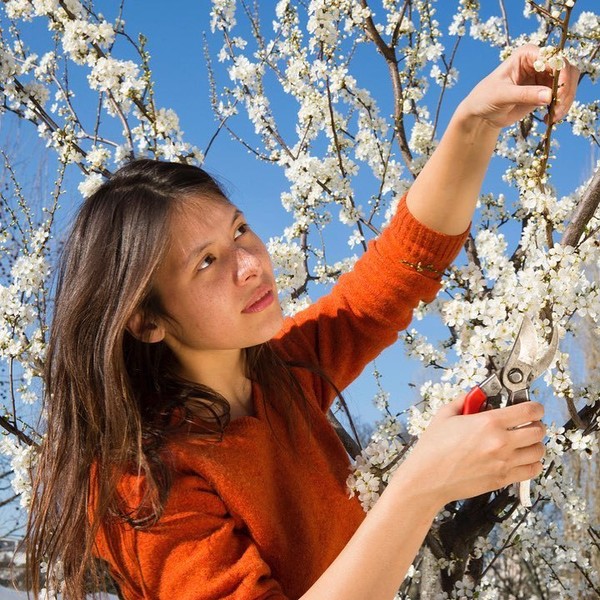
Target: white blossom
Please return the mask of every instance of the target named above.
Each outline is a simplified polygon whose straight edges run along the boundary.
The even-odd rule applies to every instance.
[[[34,466],[36,458],[35,447],[17,443],[7,435],[3,434],[0,438],[0,452],[10,458],[11,469],[13,470],[13,476],[11,480],[11,484],[15,494],[20,495],[20,503],[23,508],[27,508],[30,503],[32,490],[31,485],[30,470]]]
[[[106,147],[98,146],[93,146],[91,150],[87,152],[86,158],[86,162],[91,168],[96,169],[103,167],[106,163],[110,157],[110,151]],[[83,194],[86,196],[90,194]]]
[[[548,69],[554,71],[559,71],[563,69],[565,65],[564,57],[562,51],[557,48],[549,46],[540,48],[539,55],[533,65],[536,71],[542,72]]]
[[[213,32],[218,29],[223,30],[232,30],[236,23],[235,17],[236,1],[234,0],[212,0],[211,21],[210,27]]]
[[[139,76],[139,69],[137,65],[131,61],[126,61],[105,57],[101,57],[95,63],[90,74],[88,76],[88,81],[91,88],[98,91],[110,92],[111,96],[126,109],[131,105],[131,98],[137,96],[145,88],[145,84]],[[111,115],[114,111],[109,103],[107,109]]]
[[[16,288],[23,292],[26,297],[30,296],[34,291],[38,289],[46,277],[48,270],[48,266],[45,257],[41,254],[21,254],[15,261],[11,269],[11,274]]]
[[[416,121],[413,126],[409,143],[410,148],[415,152],[421,154],[428,155],[432,152],[436,145],[436,143],[433,137],[433,127],[431,123],[424,121]]]
[[[90,56],[90,45],[94,44],[101,48],[105,48],[113,42],[115,37],[115,32],[112,26],[104,20],[98,24],[92,23],[86,20],[76,19],[68,20],[64,25],[64,32],[62,38],[62,44],[64,50],[76,64],[95,63],[95,55]]]
[[[571,106],[566,118],[568,122],[572,123],[572,130],[575,135],[591,138],[599,135],[599,125],[600,101],[595,101],[585,104],[576,100]]]
[[[96,173],[91,173],[78,185],[78,189],[82,196],[86,198],[92,195],[100,186],[103,182],[103,178],[100,174]]]
[[[348,478],[347,483],[350,493],[350,497],[357,496],[365,511],[370,510],[379,498],[385,484],[398,466],[397,460],[404,446],[394,437],[388,439],[376,434],[369,444],[355,460],[351,468],[351,473]]]

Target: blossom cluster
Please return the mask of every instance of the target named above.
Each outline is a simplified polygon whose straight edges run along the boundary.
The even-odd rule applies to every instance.
[[[6,434],[0,434],[0,453],[10,458],[10,466],[13,473],[11,484],[15,494],[19,495],[22,508],[28,508],[31,498],[31,488],[30,473],[35,464],[36,456],[36,447],[18,443]]]
[[[43,227],[30,232],[30,246],[13,260],[7,285],[0,284],[0,359],[11,361],[16,360],[22,362],[23,374],[26,384],[30,384],[33,377],[33,365],[40,365],[43,359],[45,349],[43,341],[43,334],[38,305],[39,291],[45,284],[49,274],[49,267],[46,256],[46,247],[47,229]],[[0,245],[0,251],[4,250]]]
[[[199,148],[185,141],[174,110],[155,107],[148,58],[141,41],[137,47],[129,37],[122,36],[124,23],[119,17],[111,22],[76,0],[8,0],[4,5],[5,14],[16,21],[45,20],[50,34],[59,37],[60,55],[72,63],[72,69],[81,69],[87,78],[89,89],[97,93],[100,109],[123,126],[123,139],[115,143],[95,128],[103,122],[98,116],[86,123],[80,115],[72,91],[68,88],[57,50],[48,51],[41,55],[31,52],[18,36],[6,36],[0,46],[0,72],[3,82],[0,94],[7,109],[35,123],[39,134],[65,164],[76,163],[81,165],[84,176],[79,188],[84,197],[93,192],[112,167],[135,155],[151,155],[169,160],[202,163],[203,155]],[[112,55],[123,40],[130,40],[140,58],[139,63]]]
[[[557,48],[549,46],[545,46],[540,49],[539,56],[533,65],[535,70],[539,72],[543,72],[547,70],[554,71],[561,71],[565,66],[565,59],[561,50]]]
[[[351,497],[357,496],[364,510],[368,511],[375,504],[397,467],[405,449],[404,445],[398,438],[398,423],[393,422],[388,419],[382,422],[368,445],[354,461],[347,482]]]

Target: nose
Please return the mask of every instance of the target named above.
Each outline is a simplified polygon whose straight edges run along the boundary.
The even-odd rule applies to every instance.
[[[236,250],[237,282],[242,284],[253,277],[261,274],[262,266],[258,257],[244,248],[238,247]]]

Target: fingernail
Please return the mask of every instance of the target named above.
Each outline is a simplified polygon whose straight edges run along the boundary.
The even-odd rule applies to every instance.
[[[538,95],[538,96],[540,103],[545,104],[545,105],[550,103],[552,99],[552,91],[548,89],[544,90],[541,90]]]

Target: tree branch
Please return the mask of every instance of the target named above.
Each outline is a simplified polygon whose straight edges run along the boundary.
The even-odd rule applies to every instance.
[[[39,446],[29,436],[15,426],[4,416],[0,416],[0,426],[15,437],[29,446]]]
[[[562,237],[561,241],[561,245],[575,247],[589,222],[600,204],[600,166],[596,171],[583,194],[580,202],[574,212],[573,216]]]
[[[411,165],[412,165],[413,158],[409,148],[404,126],[403,101],[403,92],[397,65],[398,63],[394,48],[387,45],[379,33],[371,16],[365,20],[366,33],[373,42],[380,53],[384,57],[389,71],[392,84],[394,100],[394,128],[398,137],[399,147],[407,167],[413,176]],[[361,0],[361,6],[368,9],[369,7],[366,0]]]

